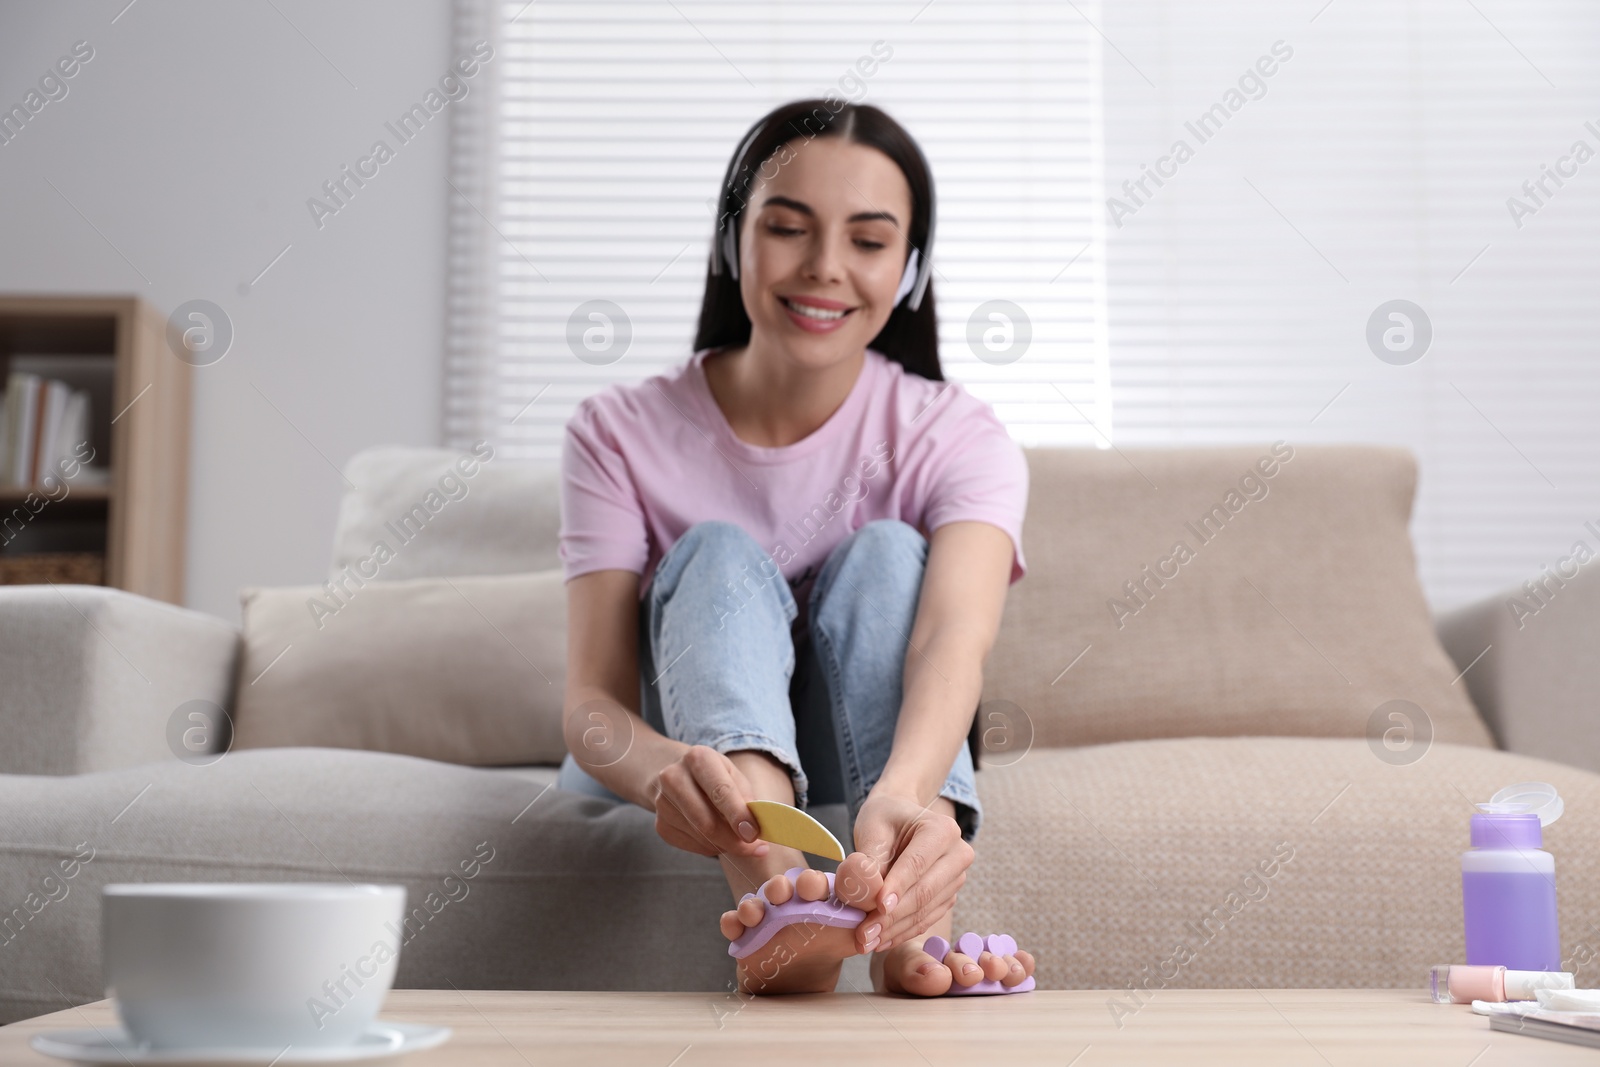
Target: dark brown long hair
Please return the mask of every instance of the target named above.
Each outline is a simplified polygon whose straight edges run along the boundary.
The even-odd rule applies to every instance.
[[[720,196],[712,256],[715,263],[724,226],[738,230],[753,185],[763,164],[790,140],[833,136],[880,150],[901,169],[910,187],[913,209],[907,241],[926,261],[933,208],[933,180],[922,152],[908,132],[884,111],[872,105],[844,103],[834,110],[821,98],[794,101],[776,108],[749,128],[730,162]],[[937,317],[931,276],[916,311],[908,310],[904,301],[894,307],[885,326],[868,345],[911,372],[935,381],[945,381],[938,355]],[[753,327],[742,301],[739,282],[726,267],[718,273],[708,264],[702,307],[694,344],[695,351],[748,344]]]

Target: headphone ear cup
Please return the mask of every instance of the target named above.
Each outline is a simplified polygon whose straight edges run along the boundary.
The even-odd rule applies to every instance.
[[[918,268],[920,257],[920,250],[913,248],[911,253],[906,262],[902,277],[899,283],[894,302],[898,306],[912,290],[918,279]]]
[[[907,305],[908,310],[915,311],[919,308],[930,279],[932,264],[931,266],[931,257],[923,262],[914,282]]]
[[[738,221],[736,217],[725,226],[721,239],[722,258],[732,278],[737,281],[739,275],[738,251],[736,238]]]

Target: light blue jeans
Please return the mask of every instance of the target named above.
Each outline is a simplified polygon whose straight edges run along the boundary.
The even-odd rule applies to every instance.
[[[798,806],[846,802],[851,825],[888,761],[902,698],[903,671],[927,556],[927,539],[903,521],[883,518],[863,525],[832,550],[812,585],[803,626],[791,588],[768,553],[738,525],[724,521],[704,521],[689,528],[662,558],[639,609],[641,714],[649,725],[672,739],[725,752],[756,749],[770,754],[789,770]],[[952,800],[964,839],[971,841],[981,820],[971,749],[963,744],[939,794]],[[562,763],[557,786],[615,800],[623,800],[583,770],[569,753]]]

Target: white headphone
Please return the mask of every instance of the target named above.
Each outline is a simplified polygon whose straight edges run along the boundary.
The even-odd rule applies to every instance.
[[[723,212],[718,221],[719,233],[712,243],[711,272],[719,276],[725,263],[732,279],[738,280],[739,262],[737,236],[741,212]],[[906,308],[912,311],[918,310],[931,274],[931,256],[924,258],[919,249],[912,247],[894,298],[897,306],[909,296]],[[732,189],[736,167],[764,126],[764,121],[750,131],[731,162],[724,186],[726,191]],[[931,173],[923,156],[924,171],[930,174],[928,227],[925,245],[931,248],[934,236],[936,206],[931,181]],[[913,143],[912,147],[922,156],[920,148]],[[725,192],[723,203],[729,202]]]

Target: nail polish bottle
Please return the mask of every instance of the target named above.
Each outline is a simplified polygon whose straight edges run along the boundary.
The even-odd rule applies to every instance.
[[[1534,1000],[1538,989],[1575,989],[1574,975],[1569,972],[1540,972],[1508,969],[1502,966],[1438,965],[1430,969],[1431,996],[1437,1003],[1469,1003],[1475,1000],[1494,1002]]]

